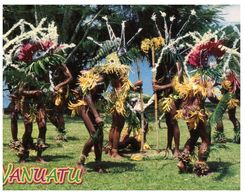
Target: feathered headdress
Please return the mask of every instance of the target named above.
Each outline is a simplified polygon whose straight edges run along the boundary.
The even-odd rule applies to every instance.
[[[4,54],[4,69],[8,67],[12,67],[18,69],[18,62],[23,62],[29,64],[34,61],[41,59],[48,54],[52,54],[56,53],[61,50],[63,51],[67,48],[73,47],[76,45],[72,44],[68,45],[69,44],[61,44],[63,45],[58,44],[58,37],[57,28],[53,22],[45,24],[47,18],[43,18],[40,22],[36,27],[22,19],[17,23],[7,32],[3,36],[4,44],[3,48]],[[10,38],[14,31],[19,28],[21,29],[21,33],[13,38],[11,40]],[[45,61],[50,61],[49,59]],[[55,61],[56,59],[52,60]]]
[[[106,57],[108,55],[114,52],[117,52],[118,58],[119,56],[121,62],[129,64],[130,61],[131,63],[131,59],[127,56],[127,52],[129,48],[129,47],[138,35],[142,30],[142,28],[139,28],[137,32],[127,41],[126,42],[125,29],[125,22],[127,21],[122,21],[121,26],[122,26],[121,31],[121,36],[119,37],[117,37],[108,21],[108,20],[107,16],[103,16],[105,17],[101,17],[106,21],[106,24],[110,40],[106,40],[100,43],[95,40],[91,37],[88,37],[86,38],[92,41],[101,48],[98,51],[96,56],[93,58],[88,60],[89,63],[93,63],[91,65],[95,64],[99,61]]]

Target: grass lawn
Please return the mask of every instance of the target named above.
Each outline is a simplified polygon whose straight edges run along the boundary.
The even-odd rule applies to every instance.
[[[22,185],[18,184],[7,184],[2,188],[5,190],[44,190],[48,189],[53,190],[193,190],[240,190],[240,145],[235,144],[230,141],[233,137],[233,127],[231,122],[227,120],[227,113],[224,119],[225,133],[228,139],[227,149],[211,150],[208,162],[212,172],[209,176],[202,177],[198,177],[193,174],[179,174],[177,167],[177,159],[165,159],[160,155],[151,157],[141,161],[133,161],[128,157],[124,158],[120,161],[111,160],[106,154],[103,154],[104,163],[107,168],[108,173],[104,174],[99,174],[93,171],[94,154],[91,153],[87,162],[88,172],[83,176],[84,181],[81,185],[66,184],[49,184],[45,185],[37,184]],[[34,157],[35,153],[31,151],[31,157],[26,166],[32,166],[45,167],[50,170],[56,167],[75,166],[81,152],[83,145],[88,137],[87,131],[81,120],[77,119],[71,119],[67,117],[66,122],[66,126],[69,131],[68,136],[69,142],[58,146],[54,139],[57,134],[55,127],[48,123],[47,142],[51,146],[43,154],[47,164],[39,164],[35,162]],[[15,163],[15,166],[19,166],[17,156],[9,149],[8,144],[11,139],[10,128],[10,120],[8,116],[4,116],[3,121],[3,164],[6,165],[11,162]],[[179,123],[181,131],[181,146],[182,148],[189,135],[185,124],[182,121]],[[160,149],[166,147],[166,125],[163,125],[164,129],[160,129]],[[156,130],[151,130],[148,135],[148,142],[154,150],[156,139]],[[22,136],[24,127],[21,119],[19,122],[19,137]],[[110,127],[108,123],[105,128],[105,141],[108,140],[108,131]],[[34,126],[33,137],[36,138],[38,130],[36,124]]]

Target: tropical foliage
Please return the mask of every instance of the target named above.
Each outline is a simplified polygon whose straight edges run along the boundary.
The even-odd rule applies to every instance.
[[[68,67],[74,76],[76,78],[81,68],[87,64],[89,60],[95,57],[97,53],[98,46],[94,44],[85,37],[89,36],[92,37],[99,42],[105,41],[108,37],[106,26],[102,17],[106,15],[112,27],[115,32],[116,36],[120,37],[121,21],[127,19],[126,26],[126,40],[134,35],[138,28],[143,28],[143,30],[132,44],[131,58],[142,56],[139,50],[140,42],[146,37],[150,38],[157,35],[154,25],[151,19],[152,13],[162,11],[167,14],[167,22],[169,26],[170,22],[169,17],[174,16],[177,18],[174,22],[172,28],[172,33],[174,37],[178,32],[177,26],[182,26],[188,19],[192,9],[195,9],[198,14],[197,19],[190,22],[191,25],[187,26],[183,31],[183,33],[188,32],[190,30],[206,31],[212,24],[217,24],[221,18],[220,15],[223,6],[189,5],[185,6],[181,5],[156,5],[101,5],[4,5],[3,10],[4,19],[3,22],[4,27],[3,29],[4,33],[14,25],[21,18],[33,24],[37,24],[43,18],[47,17],[48,22],[54,21],[58,28],[59,38],[59,42],[64,43],[75,43],[77,47],[67,61]],[[156,22],[161,26],[163,23],[163,18]],[[75,78],[71,84],[73,88],[76,83]],[[17,29],[15,33],[19,33]]]

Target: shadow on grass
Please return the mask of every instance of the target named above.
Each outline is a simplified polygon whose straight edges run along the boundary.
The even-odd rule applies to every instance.
[[[70,141],[80,140],[80,138],[79,137],[71,136],[67,136],[68,143]]]
[[[48,162],[55,162],[62,161],[66,160],[73,159],[73,157],[68,155],[61,155],[55,154],[57,155],[44,155],[42,156],[45,161]],[[31,156],[28,160],[27,162],[36,162],[36,158],[35,156]]]
[[[71,136],[67,136],[68,143],[69,141],[80,140],[79,137]],[[47,140],[54,141],[52,140],[57,141],[56,138],[56,136],[47,136],[47,139],[49,139]]]
[[[233,139],[229,138],[228,137],[226,141],[228,142],[226,143],[230,143],[239,145],[241,143],[235,143]]]
[[[229,175],[230,176],[234,175],[233,174],[230,170],[230,166],[241,163],[239,162],[234,163],[226,162],[208,162],[209,168],[210,166],[210,171],[213,172],[219,173],[219,175],[213,179],[216,181],[220,181],[224,179],[223,178]]]
[[[73,157],[68,155],[59,155],[55,154],[57,155],[45,155],[44,157],[45,161],[49,162],[53,161],[51,162],[55,161],[53,162],[58,161],[62,161],[70,159],[73,159]]]
[[[144,171],[142,170],[135,170],[135,164],[127,162],[118,162],[106,161],[102,161],[100,165],[104,168],[105,168],[108,173],[120,173],[134,171],[134,172],[139,171]],[[91,169],[93,170],[88,170],[88,172],[94,172],[94,170],[96,166],[96,162],[90,162],[86,164],[86,167]]]
[[[3,143],[3,147],[8,147],[9,149],[9,144],[7,143]]]

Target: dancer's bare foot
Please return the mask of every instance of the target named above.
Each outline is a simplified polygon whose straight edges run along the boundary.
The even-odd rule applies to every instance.
[[[99,165],[95,167],[95,171],[99,173],[107,173],[106,169]]]
[[[77,162],[76,167],[77,169],[81,169],[82,174],[85,174],[87,171],[84,165],[85,164],[83,164],[79,162]]]
[[[19,162],[21,164],[25,164],[26,162],[26,160],[24,159],[19,159],[18,163]]]
[[[106,153],[104,154],[109,154],[110,156],[111,152],[111,147],[109,146],[105,147],[104,146],[103,151]]]
[[[181,172],[187,172],[185,164],[181,161],[180,160],[177,164],[177,166]]]
[[[101,125],[103,125],[103,121],[101,117],[99,116],[98,115],[95,119],[96,124]]]
[[[48,162],[46,161],[41,157],[37,157],[36,160],[38,162],[42,164],[46,164]]]
[[[175,158],[178,158],[179,154],[180,156],[180,151],[178,149],[174,149],[174,150],[173,154]]]
[[[121,160],[122,158],[123,157],[118,154],[114,154],[110,156],[112,157],[110,158],[117,160]]]
[[[159,149],[157,149],[156,152],[159,153],[162,151]]]
[[[111,158],[116,159],[114,160],[118,160],[122,159],[122,155],[121,157],[118,153],[118,150],[114,149],[112,149],[110,154]]]

